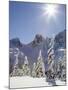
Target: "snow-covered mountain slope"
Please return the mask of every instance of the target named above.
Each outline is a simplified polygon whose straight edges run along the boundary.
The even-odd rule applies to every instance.
[[[41,35],[36,35],[34,39],[31,43],[27,44],[26,47],[22,47],[22,50],[24,53],[28,58],[29,62],[31,62],[31,65],[34,61],[35,63],[38,57],[40,49],[41,50],[44,61],[45,61],[45,58],[47,58],[47,53],[49,42],[49,38],[44,39]]]
[[[55,36],[55,43],[54,47],[55,55],[56,60],[59,60],[57,59],[61,57],[62,58],[64,53],[62,53],[64,52],[59,49],[66,49],[66,30],[62,31],[64,32],[61,32]]]
[[[66,30],[62,31],[64,32],[61,32],[55,36],[55,49],[62,48],[66,48]]]

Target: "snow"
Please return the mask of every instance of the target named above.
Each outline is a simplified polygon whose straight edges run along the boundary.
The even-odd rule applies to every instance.
[[[66,82],[58,80],[56,80],[56,84],[59,85],[66,85]]]
[[[50,82],[46,82],[46,78],[35,78],[27,76],[23,76],[21,77],[10,77],[10,88],[21,88],[30,87],[34,87],[47,86],[51,86],[53,85],[48,83]],[[61,82],[60,80],[56,80],[56,84],[59,85],[65,85],[65,82]]]
[[[23,87],[21,88],[28,87],[32,87],[45,86],[49,86],[47,82],[45,82],[45,78],[33,78],[28,76],[25,76],[21,77],[11,77],[10,80],[10,88],[19,88]]]
[[[62,49],[58,49],[58,51],[65,51],[65,49],[61,48]]]

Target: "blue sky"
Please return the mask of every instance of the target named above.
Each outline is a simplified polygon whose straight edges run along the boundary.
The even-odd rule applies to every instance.
[[[21,40],[22,43],[27,44],[33,40],[36,34],[41,34],[44,38],[48,37],[52,37],[53,33],[55,35],[60,32],[64,30],[65,28],[65,12],[66,8],[65,5],[60,5],[59,3],[58,8],[58,14],[56,15],[56,19],[52,18],[49,19],[51,20],[47,20],[47,15],[44,15],[43,17],[44,11],[42,7],[47,5],[46,4],[40,3],[33,3],[25,2],[27,3],[23,2],[18,2],[10,1],[9,4],[9,29],[10,39],[14,38],[18,38],[17,37]]]

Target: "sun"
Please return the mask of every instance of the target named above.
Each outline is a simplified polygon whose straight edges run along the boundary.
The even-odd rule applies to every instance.
[[[56,6],[54,5],[47,5],[46,9],[45,7],[46,13],[50,16],[54,16],[56,12]]]
[[[44,16],[45,15],[50,19],[51,18],[55,18],[58,12],[58,6],[54,4],[48,4],[43,7],[44,12]]]

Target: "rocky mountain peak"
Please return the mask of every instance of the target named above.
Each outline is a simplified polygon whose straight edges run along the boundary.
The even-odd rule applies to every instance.
[[[32,42],[32,46],[35,46],[40,44],[45,40],[42,35],[38,34],[36,34],[34,40]]]
[[[13,38],[15,39],[11,39],[10,42],[10,47],[22,47],[22,43],[20,42],[19,38]]]
[[[38,43],[42,41],[43,39],[42,35],[38,34],[37,33],[34,40],[38,42]]]

